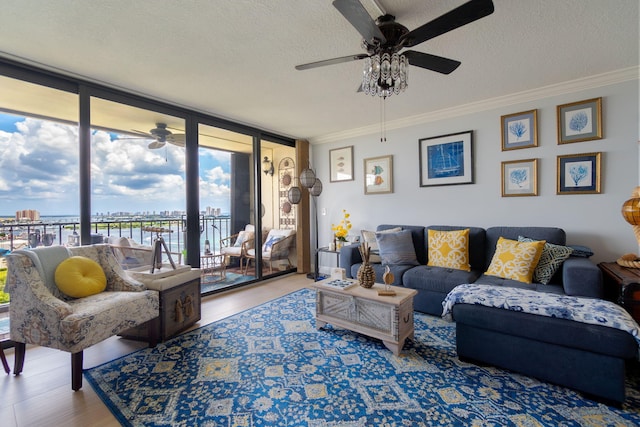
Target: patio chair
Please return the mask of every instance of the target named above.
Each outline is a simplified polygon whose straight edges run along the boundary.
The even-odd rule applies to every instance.
[[[246,254],[248,250],[254,247],[255,233],[255,226],[251,224],[247,224],[244,230],[220,240],[220,253],[225,255],[225,264],[229,263],[230,259],[234,257],[239,258],[240,264],[241,271],[243,267],[243,262],[246,257]]]
[[[10,313],[10,338],[15,344],[15,359],[14,372],[16,376],[22,372],[25,356],[26,343],[71,352],[71,375],[72,389],[78,391],[82,386],[83,350],[97,343],[128,329],[148,322],[149,346],[154,347],[158,339],[159,296],[157,291],[147,290],[143,284],[130,278],[119,265],[107,243],[69,248],[58,246],[43,247],[30,250],[18,250],[7,256],[8,266],[6,290],[11,296]],[[55,280],[56,270],[60,264],[72,256],[81,256],[97,262],[106,276],[106,289],[93,295],[75,298],[61,292]],[[87,277],[78,270],[79,281]],[[67,279],[75,275],[68,274]]]
[[[273,272],[273,262],[287,259],[287,266],[291,266],[291,262],[289,258],[291,248],[294,246],[295,238],[295,230],[289,229],[272,229],[269,232],[262,247],[262,261],[269,263],[269,271],[271,275]],[[246,261],[245,269],[243,274],[246,274],[250,260],[255,259],[256,255],[255,249],[249,249],[245,255]]]

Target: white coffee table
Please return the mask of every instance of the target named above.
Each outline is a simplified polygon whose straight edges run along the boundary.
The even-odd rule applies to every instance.
[[[378,296],[378,290],[384,289],[384,284],[376,284],[370,289],[364,288],[358,285],[345,290],[333,288],[326,285],[331,279],[315,282],[316,296],[316,326],[319,330],[328,323],[343,328],[382,340],[385,346],[392,351],[395,355],[399,355],[407,338],[414,339],[413,300],[417,290],[393,286],[396,296]]]

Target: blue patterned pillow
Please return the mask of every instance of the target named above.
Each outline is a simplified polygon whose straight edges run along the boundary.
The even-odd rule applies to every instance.
[[[380,256],[383,264],[394,265],[419,265],[417,260],[410,229],[394,233],[376,233],[376,239],[379,249]]]
[[[263,248],[263,252],[268,252],[272,250],[273,244],[283,239],[283,236],[272,236],[264,243]]]
[[[548,284],[561,265],[573,252],[573,248],[547,243],[545,243],[542,254],[533,275],[533,281],[544,284]],[[520,236],[517,239],[522,242],[532,242],[536,240]]]

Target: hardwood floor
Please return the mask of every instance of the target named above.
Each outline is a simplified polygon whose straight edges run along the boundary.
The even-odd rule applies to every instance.
[[[69,353],[41,347],[28,346],[23,371],[18,377],[12,374],[0,376],[0,423],[3,427],[28,426],[119,426],[119,424],[85,379],[82,389],[76,392],[71,390],[70,357]],[[194,328],[208,324],[289,293],[313,285],[312,281],[302,274],[293,274],[243,288],[203,298],[202,319]],[[91,368],[145,347],[144,343],[113,337],[84,350],[84,368]],[[10,365],[13,370],[13,348],[5,351]]]

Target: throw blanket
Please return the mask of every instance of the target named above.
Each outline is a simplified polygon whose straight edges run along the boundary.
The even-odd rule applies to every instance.
[[[458,303],[474,304],[546,316],[571,320],[584,323],[604,326],[619,329],[632,335],[640,347],[640,328],[628,312],[618,305],[601,299],[585,298],[554,294],[525,289],[476,284],[463,284],[454,288],[447,296],[443,302],[443,312],[442,316],[445,320],[453,321],[452,312],[453,306]]]

